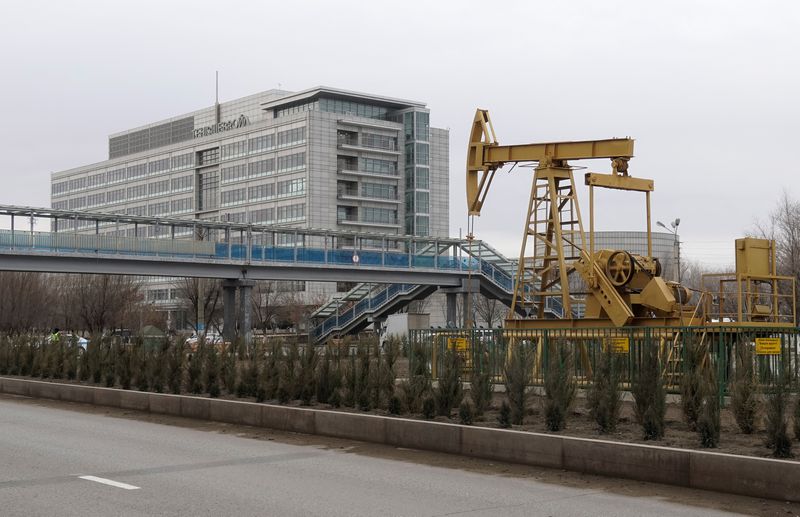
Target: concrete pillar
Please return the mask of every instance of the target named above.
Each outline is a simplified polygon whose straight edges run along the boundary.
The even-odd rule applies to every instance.
[[[238,280],[227,280],[222,283],[223,295],[223,337],[225,341],[234,342],[236,335],[236,313],[235,309],[236,301],[236,292],[238,285]]]
[[[472,307],[472,300],[473,294],[470,292],[463,292],[462,295],[462,317],[461,328],[472,328],[474,324],[473,320]]]
[[[457,325],[456,319],[457,309],[457,300],[455,292],[447,292],[446,295],[446,310],[447,326],[453,326]]]
[[[245,344],[248,346],[252,344],[253,337],[252,332],[252,313],[251,298],[252,292],[255,282],[251,280],[239,280],[240,304],[240,315],[239,319],[240,329],[240,334],[243,338]]]

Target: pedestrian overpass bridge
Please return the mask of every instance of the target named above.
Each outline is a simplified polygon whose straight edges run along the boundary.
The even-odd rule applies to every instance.
[[[249,288],[254,280],[292,280],[358,283],[354,289],[319,308],[313,316],[321,323],[310,332],[313,338],[321,340],[331,335],[353,332],[386,315],[401,309],[413,300],[426,297],[438,288],[450,289],[450,295],[459,292],[477,292],[509,304],[512,297],[516,265],[483,241],[335,231],[188,219],[172,219],[0,205],[0,217],[5,217],[7,229],[0,230],[0,270],[58,273],[80,273],[225,279],[224,289]],[[547,306],[547,313],[560,317],[561,307]],[[43,220],[50,231],[35,230]],[[243,322],[249,322],[249,314],[243,314]]]

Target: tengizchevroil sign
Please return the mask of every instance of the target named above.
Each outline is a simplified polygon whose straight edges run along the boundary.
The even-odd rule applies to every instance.
[[[197,138],[214,134],[221,132],[240,128],[246,126],[248,122],[248,120],[246,116],[242,114],[238,118],[231,120],[222,122],[209,126],[198,128],[193,131],[194,138]]]

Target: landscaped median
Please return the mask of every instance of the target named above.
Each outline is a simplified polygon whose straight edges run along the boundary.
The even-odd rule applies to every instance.
[[[635,444],[434,422],[392,417],[188,396],[135,391],[5,377],[0,377],[0,392],[31,397],[59,400],[268,428],[277,430],[359,440],[400,447],[464,455],[473,457],[689,487],[757,497],[800,502],[800,463],[789,461]]]

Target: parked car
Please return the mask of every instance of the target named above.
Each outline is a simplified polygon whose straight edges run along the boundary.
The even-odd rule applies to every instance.
[[[59,342],[65,344],[70,344],[74,342],[84,351],[86,350],[88,346],[89,340],[83,337],[64,332],[58,332],[58,338]],[[55,339],[54,334],[52,334],[46,339],[47,343],[53,343]]]
[[[220,346],[224,344],[224,341],[221,335],[215,332],[207,332],[205,335],[205,344],[212,344]],[[201,338],[194,332],[190,337],[186,339],[185,344],[192,352],[196,351]]]

